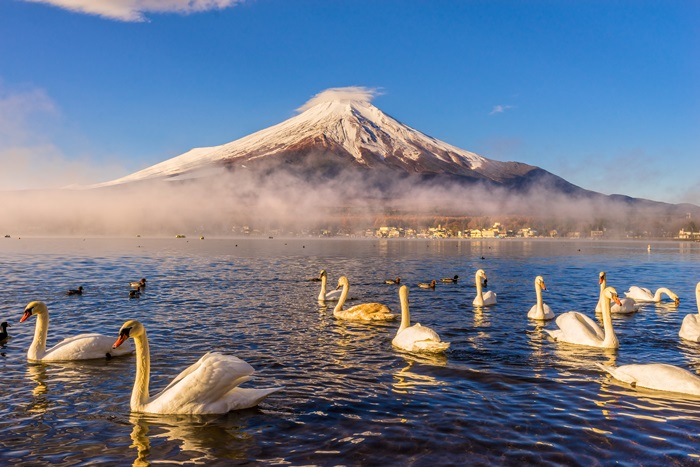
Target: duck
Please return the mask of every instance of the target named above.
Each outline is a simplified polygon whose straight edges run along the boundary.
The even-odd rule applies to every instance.
[[[674,365],[659,363],[637,364],[631,364],[614,367],[596,363],[599,368],[608,373],[614,378],[618,380],[629,384],[635,388],[639,387],[653,390],[695,395],[700,395],[700,377],[689,371]]]
[[[436,285],[436,280],[433,280],[429,283],[419,283],[417,284],[419,288],[430,289],[435,289]]]
[[[555,315],[550,306],[543,302],[542,294],[542,290],[547,290],[542,276],[537,276],[534,281],[536,293],[536,304],[532,306],[528,313],[528,318],[538,320],[549,320],[554,319]]]
[[[338,301],[342,293],[340,290],[333,290],[329,292],[326,292],[327,284],[327,273],[325,269],[320,271],[319,278],[321,282],[321,288],[320,292],[318,296],[318,301],[322,302],[325,301]]]
[[[48,350],[46,348],[49,320],[48,308],[44,302],[38,301],[32,301],[25,308],[20,324],[32,316],[37,316],[34,338],[28,350],[27,355],[28,360],[36,362],[57,361],[70,361],[109,358],[131,354],[133,350],[132,346],[128,345],[121,349],[116,350],[111,348],[113,341],[110,337],[96,333],[82,334],[67,338]]]
[[[11,326],[6,322],[2,322],[1,324],[0,322],[0,343],[3,343],[7,341],[9,337],[9,335],[6,328]]]
[[[359,304],[344,310],[343,307],[349,292],[349,282],[346,276],[341,276],[339,279],[337,289],[342,288],[342,292],[339,300],[334,309],[333,314],[338,319],[358,321],[388,321],[396,319],[396,315],[392,313],[388,306],[380,303],[365,303]]]
[[[695,289],[696,299],[698,310],[698,314],[689,314],[684,317],[679,333],[679,337],[683,339],[696,342],[700,342],[700,282],[698,282]]]
[[[497,303],[497,297],[496,293],[490,290],[483,293],[482,286],[482,278],[485,282],[487,279],[485,272],[481,269],[478,269],[475,275],[476,295],[473,301],[473,305],[478,307],[482,307],[494,305]]]
[[[437,333],[432,329],[417,323],[411,326],[410,322],[409,299],[408,301],[409,291],[406,285],[400,287],[399,292],[399,297],[401,305],[401,323],[396,335],[391,342],[393,346],[406,351],[414,352],[438,353],[443,352],[449,348],[450,342],[443,342]]]
[[[610,308],[610,302],[613,301],[617,303],[619,300],[617,292],[613,287],[607,287],[604,291],[603,309],[602,313],[603,317],[603,330],[589,317],[577,311],[571,311],[561,314],[556,319],[556,323],[559,329],[552,330],[544,329],[554,340],[571,344],[594,347],[614,349],[619,348],[619,342],[613,330],[612,318]]]
[[[151,358],[146,330],[143,324],[136,320],[129,320],[120,328],[118,336],[112,347],[118,350],[130,337],[134,341],[136,349],[136,374],[130,402],[131,412],[158,414],[222,414],[230,411],[254,407],[271,394],[282,389],[278,387],[262,389],[240,388],[240,384],[251,379],[255,371],[249,364],[237,357],[216,352],[208,352],[195,363],[184,370],[164,389],[153,396],[149,395],[150,365]]]
[[[66,295],[82,295],[83,291],[83,287],[81,286],[80,286],[76,289],[71,289],[66,292]]]
[[[402,278],[398,277],[395,279],[388,279],[383,282],[386,284],[400,284],[401,279]]]
[[[658,288],[654,294],[649,289],[636,286],[631,286],[627,292],[625,292],[625,296],[632,299],[636,302],[649,303],[661,303],[663,293],[666,295],[672,300],[673,300],[676,306],[681,302],[677,294],[665,287]]]
[[[621,304],[612,303],[611,309],[611,313],[616,314],[630,314],[639,311],[640,305],[631,298],[624,297],[619,299]],[[606,273],[602,271],[599,274],[600,293],[598,302],[595,309],[596,313],[601,313],[602,309],[603,291],[607,286]]]
[[[133,289],[129,291],[129,298],[140,298],[141,293],[139,289]]]
[[[138,281],[131,281],[130,283],[130,287],[137,288],[141,288],[146,286],[146,282],[147,282],[146,278],[143,278]]]
[[[451,278],[447,277],[445,278],[441,278],[440,281],[444,283],[455,283],[458,281],[459,277],[460,276],[456,275]]]

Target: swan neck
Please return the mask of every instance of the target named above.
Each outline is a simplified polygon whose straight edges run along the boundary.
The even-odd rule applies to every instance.
[[[40,360],[45,356],[46,352],[47,339],[49,320],[48,313],[36,313],[36,321],[34,338],[28,350],[27,358],[31,360]]]
[[[480,278],[481,277],[477,274],[475,277],[476,294],[478,305],[476,306],[480,306],[483,305],[483,297],[482,286]]]
[[[334,313],[342,310],[348,294],[349,290],[349,286],[347,283],[343,284],[341,295],[334,309]]]
[[[327,277],[325,274],[321,276],[321,290],[319,294],[318,299],[320,301],[325,301],[325,296],[327,292]]]
[[[149,396],[150,362],[150,351],[147,336],[145,332],[141,335],[137,336],[134,339],[136,358],[136,375],[130,403],[132,411],[138,411],[148,402]]]
[[[410,326],[410,314],[409,307],[408,298],[405,293],[400,295],[401,313],[401,321],[400,326],[398,332],[402,331]]]
[[[543,315],[544,315],[543,300],[542,294],[542,290],[539,284],[536,284],[536,302],[537,310],[538,314]]]
[[[700,288],[696,288],[696,302],[698,310],[698,314],[700,315]]]
[[[602,313],[604,334],[605,336],[603,343],[603,347],[609,348],[618,346],[618,341],[616,336],[614,332],[612,320],[611,305],[610,300],[604,297],[603,300],[603,306]]]

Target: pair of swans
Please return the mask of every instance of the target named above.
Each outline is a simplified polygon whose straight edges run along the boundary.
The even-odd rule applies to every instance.
[[[640,305],[632,298],[627,297],[625,298],[619,298],[621,304],[613,303],[611,307],[611,313],[616,314],[630,314],[639,311]],[[603,292],[607,285],[607,277],[605,272],[601,271],[599,274],[600,294],[598,302],[595,309],[595,313],[601,313],[602,311]]]
[[[28,361],[68,361],[109,358],[133,353],[133,348],[129,346],[116,350],[111,348],[113,341],[110,337],[96,333],[82,334],[72,337],[66,338],[55,346],[47,350],[47,341],[49,321],[48,309],[45,303],[40,301],[33,301],[26,306],[20,324],[32,316],[36,316],[35,335],[27,353]]]
[[[483,269],[478,269],[475,275],[476,296],[473,301],[473,305],[478,307],[482,307],[494,305],[497,303],[497,298],[496,293],[490,290],[483,293],[482,278],[486,283],[487,279],[486,274]]]
[[[401,323],[396,335],[392,341],[392,345],[403,350],[411,352],[439,353],[444,351],[449,347],[450,343],[441,341],[439,335],[433,330],[418,323],[412,326],[410,324],[410,315],[408,295],[409,295],[408,287],[404,285],[399,288],[399,297],[401,305]]]
[[[636,302],[647,303],[660,303],[664,294],[674,301],[676,307],[680,302],[678,295],[666,287],[658,288],[654,294],[649,289],[636,286],[631,286],[627,292],[625,292],[625,296],[632,299]]]
[[[679,337],[689,341],[700,342],[700,283],[699,281],[695,288],[696,301],[698,309],[698,314],[689,314],[684,317],[679,333]]]
[[[634,387],[640,387],[655,390],[695,395],[700,395],[700,377],[693,373],[677,366],[666,364],[653,363],[649,364],[632,364],[614,367],[597,364],[600,368],[608,373],[613,377]],[[679,334],[681,338],[696,342],[700,341],[700,281],[695,290],[698,307],[698,314],[688,314],[684,319]]]
[[[528,313],[528,318],[536,320],[549,320],[554,319],[555,315],[551,308],[547,304],[543,302],[542,291],[547,290],[542,276],[537,276],[534,282],[536,294],[536,304],[532,306]]]
[[[334,309],[333,314],[338,319],[358,321],[388,321],[397,318],[391,311],[389,307],[383,304],[374,302],[370,303],[362,303],[346,309],[343,308],[349,292],[349,282],[346,276],[340,276],[336,290],[342,288],[342,292]]]
[[[544,329],[549,335],[557,341],[586,346],[615,349],[619,347],[619,343],[613,329],[610,302],[613,301],[619,304],[619,299],[616,290],[612,287],[606,287],[603,292],[602,310],[603,324],[603,329],[600,328],[597,323],[587,316],[579,312],[571,311],[561,314],[556,319],[556,323],[559,329],[551,330]]]
[[[149,396],[150,362],[150,351],[145,327],[138,320],[129,320],[121,327],[118,337],[113,346],[116,350],[130,338],[134,340],[136,351],[136,375],[130,402],[131,411],[158,414],[218,414],[254,407],[269,395],[282,388],[255,389],[251,388],[239,388],[240,384],[251,379],[255,371],[248,363],[236,357],[215,352],[206,353],[195,363],[183,371],[165,388],[153,396]]]

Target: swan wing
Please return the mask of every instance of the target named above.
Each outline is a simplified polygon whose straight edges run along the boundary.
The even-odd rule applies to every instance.
[[[131,342],[126,343],[117,349],[111,349],[114,342],[114,338],[94,333],[88,333],[66,338],[50,349],[49,348],[41,359],[43,361],[65,361],[95,359],[101,359],[130,354],[134,350]]]
[[[483,293],[484,305],[484,306],[495,305],[497,302],[497,297],[496,293],[490,290],[488,291]]]
[[[559,315],[555,320],[560,332],[555,334],[549,334],[557,340],[574,344],[584,345],[599,346],[605,337],[603,330],[589,317],[579,312],[571,311]]]
[[[543,303],[543,313],[540,313],[537,308],[537,305],[533,305],[527,314],[528,318],[538,320],[549,320],[554,319],[555,315],[551,308],[545,303]]]
[[[602,369],[612,375],[614,378],[632,385],[633,386],[656,390],[696,395],[700,395],[700,377],[684,369],[673,365],[653,363],[651,364],[633,364],[614,367],[596,364]]]
[[[159,413],[202,414],[213,413],[224,413],[231,410],[252,407],[265,397],[280,388],[260,389],[244,389],[237,387],[252,378],[254,370],[248,363],[236,357],[215,352],[206,354],[198,361],[183,371],[163,390],[151,398],[144,408],[144,412]]]
[[[446,342],[442,342],[439,336],[435,331],[428,327],[423,326],[418,323],[399,332],[392,341],[393,345],[404,350],[415,352],[440,352],[444,351],[449,347],[450,343]]]
[[[679,337],[689,341],[700,342],[700,314],[689,314],[684,317],[679,333]]]
[[[383,304],[377,303],[363,303],[344,310],[334,310],[334,316],[340,319],[361,321],[392,320],[396,318],[396,315],[391,312],[390,308]]]
[[[342,290],[334,290],[325,294],[325,301],[337,301],[339,300],[342,293]]]
[[[653,301],[654,296],[649,289],[636,286],[631,286],[627,292],[625,292],[625,296],[639,302]]]

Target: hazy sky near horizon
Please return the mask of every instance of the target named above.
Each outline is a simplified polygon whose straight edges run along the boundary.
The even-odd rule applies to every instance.
[[[115,179],[199,147],[224,144],[288,119],[313,96],[328,88],[359,86],[380,89],[372,103],[398,120],[433,137],[488,158],[537,165],[587,189],[670,202],[700,202],[700,3],[694,0],[664,2],[641,0],[434,1],[181,0],[2,0],[0,12],[0,190],[96,183]]]

